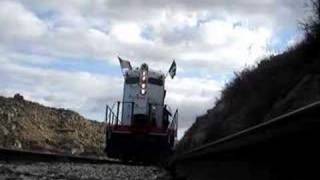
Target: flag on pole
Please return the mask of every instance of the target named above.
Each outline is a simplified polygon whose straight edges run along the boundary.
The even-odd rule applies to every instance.
[[[118,55],[119,62],[121,67],[121,69],[124,74],[125,71],[123,70],[132,70],[132,67],[129,61],[121,59]]]
[[[176,65],[176,63],[174,59],[170,67],[169,72],[170,75],[172,79],[173,79],[176,74],[176,68],[177,70]]]

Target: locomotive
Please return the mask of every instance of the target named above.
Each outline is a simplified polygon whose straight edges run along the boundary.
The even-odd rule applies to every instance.
[[[176,72],[176,65],[174,60],[168,72],[166,75],[160,71],[156,71],[149,68],[147,64],[143,63],[140,67],[132,68],[130,62],[122,59],[118,56],[124,77],[124,84],[122,101],[118,101],[112,106],[106,106],[106,143],[105,152],[108,157],[126,160],[144,160],[157,159],[171,155],[177,137],[178,117],[178,109],[173,113],[170,107],[164,103],[166,94],[165,85],[165,80],[168,74],[173,78]]]

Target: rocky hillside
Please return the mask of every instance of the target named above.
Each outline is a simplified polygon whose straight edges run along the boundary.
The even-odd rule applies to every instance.
[[[235,78],[229,83],[225,87],[220,98],[216,102],[216,104],[203,115],[197,118],[191,128],[187,131],[177,147],[178,152],[186,150],[218,139],[252,126],[269,120],[279,115],[316,101],[320,100],[320,4],[320,0],[316,0],[314,4],[315,15],[312,20],[304,25],[306,32],[304,41],[292,48],[281,54],[261,60],[257,65],[245,69],[238,73],[235,73]]]
[[[77,113],[69,110],[52,108],[43,106],[37,103],[24,100],[23,96],[17,94],[12,98],[0,97],[0,146],[7,148],[33,150],[54,152],[74,154],[102,154],[104,137],[103,132],[103,123],[88,120]]]

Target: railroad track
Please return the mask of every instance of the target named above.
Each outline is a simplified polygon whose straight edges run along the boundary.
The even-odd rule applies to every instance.
[[[137,163],[125,163],[118,161],[100,158],[76,156],[59,154],[55,154],[39,152],[22,151],[18,150],[6,149],[0,148],[0,179],[59,179],[63,180],[72,179],[142,179],[170,179],[170,174],[163,168],[156,166]]]
[[[8,162],[63,162],[81,163],[96,164],[114,164],[132,166],[162,166],[163,162],[162,164],[157,162],[151,161],[123,161],[115,159],[111,159],[104,157],[93,157],[74,155],[62,154],[57,153],[45,152],[33,151],[19,150],[4,148],[0,148],[0,160]]]
[[[124,164],[124,163],[120,161],[107,159],[103,158],[93,157],[78,156],[61,154],[52,153],[40,152],[31,151],[19,150],[0,148],[0,160],[8,162],[26,161],[30,162],[64,162],[83,163],[104,164],[108,163],[109,164]],[[128,165],[133,163],[125,163],[128,164]]]
[[[318,144],[320,137],[320,101],[318,101],[285,114],[265,122],[199,147],[193,149],[178,155],[173,156],[169,162],[169,166],[175,170],[178,175],[190,179],[262,179],[269,179],[265,176],[273,176],[270,179],[305,179],[306,174],[316,174],[317,171],[310,163],[320,159]]]

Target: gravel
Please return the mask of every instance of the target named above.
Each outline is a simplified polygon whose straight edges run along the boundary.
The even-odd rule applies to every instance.
[[[0,162],[0,180],[47,180],[51,179],[58,180],[100,180],[98,179],[115,180],[119,179],[124,180],[132,180],[130,179],[138,180],[142,179],[159,180],[165,180],[172,179],[169,173],[165,170],[161,168],[153,166],[134,166],[130,165],[108,164],[85,164],[63,163],[41,163],[43,162],[35,163],[12,163]]]

